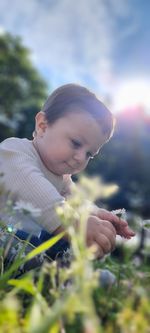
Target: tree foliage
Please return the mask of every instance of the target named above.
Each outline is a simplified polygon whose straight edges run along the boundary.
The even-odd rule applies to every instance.
[[[20,37],[11,35],[7,33],[0,35],[0,141],[11,135],[25,136],[29,137],[34,126],[34,116],[41,106],[46,96],[47,87],[45,82],[33,65],[30,58],[30,50],[23,45]]]

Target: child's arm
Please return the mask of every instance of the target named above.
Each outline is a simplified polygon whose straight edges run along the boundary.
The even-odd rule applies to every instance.
[[[0,157],[1,161],[0,166],[0,170],[3,174],[3,177],[1,177],[1,182],[4,186],[6,191],[11,193],[11,197],[14,201],[19,200],[24,201],[24,203],[30,203],[32,206],[41,210],[41,216],[37,217],[36,220],[37,224],[39,224],[42,229],[46,229],[47,232],[51,233],[61,225],[61,222],[55,210],[56,206],[63,205],[64,199],[50,180],[45,175],[43,167],[41,167],[41,162],[33,148],[32,144],[23,140],[15,138],[11,138],[6,140],[1,144],[0,151]],[[21,224],[21,229],[28,232],[28,227],[22,219]],[[33,225],[33,235],[34,233],[34,228],[35,222]],[[31,232],[32,225],[31,223],[30,230]]]

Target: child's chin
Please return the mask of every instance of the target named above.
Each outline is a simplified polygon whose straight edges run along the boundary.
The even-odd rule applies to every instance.
[[[83,170],[74,170],[70,173],[73,175],[75,175],[81,172]]]
[[[52,167],[49,167],[48,170],[52,173],[59,176],[63,175],[64,173],[61,169]]]

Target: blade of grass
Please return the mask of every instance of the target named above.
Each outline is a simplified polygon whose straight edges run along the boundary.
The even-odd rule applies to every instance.
[[[55,236],[49,240],[48,240],[37,247],[29,253],[27,255],[25,259],[25,261],[27,261],[31,259],[37,255],[47,250],[51,247],[59,240],[63,237],[64,233],[65,232],[61,233]]]
[[[20,265],[22,265],[37,255],[45,251],[51,247],[59,240],[63,237],[64,233],[64,232],[55,236],[49,240],[45,242],[36,248],[35,248],[30,252],[24,258],[20,258],[21,255],[25,249],[26,246],[31,243],[26,241],[23,247],[18,255],[18,257],[16,260],[11,266],[0,278],[0,289],[3,289],[6,284],[8,280],[14,272],[18,269]]]

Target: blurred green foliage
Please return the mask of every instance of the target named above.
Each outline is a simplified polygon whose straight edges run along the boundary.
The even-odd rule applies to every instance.
[[[47,85],[38,72],[34,67],[30,58],[30,51],[22,43],[21,38],[7,34],[0,34],[0,142],[7,137],[17,135],[23,137],[30,137],[34,127],[34,119],[35,115],[40,108],[46,97]]]

